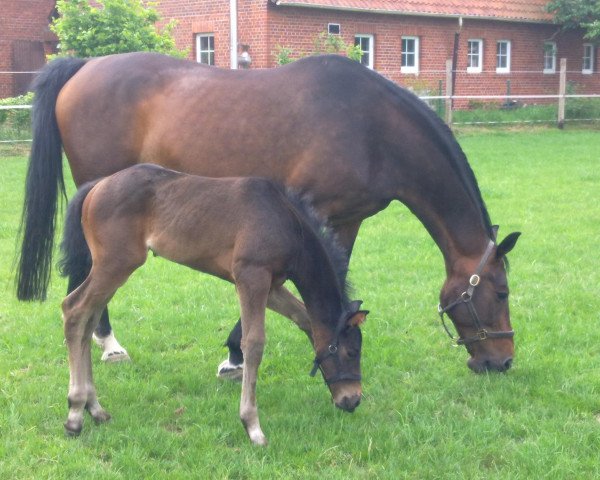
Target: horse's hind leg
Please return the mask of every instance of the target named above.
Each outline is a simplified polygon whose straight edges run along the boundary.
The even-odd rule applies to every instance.
[[[96,344],[102,348],[103,352],[101,359],[104,362],[116,362],[130,360],[128,353],[119,343],[113,333],[108,314],[108,307],[103,309],[98,325],[93,334],[93,338]],[[68,284],[67,295],[72,292],[83,283],[89,273],[89,267],[80,264],[78,270],[71,273]]]
[[[256,386],[258,370],[263,354],[265,339],[264,325],[266,304],[272,280],[271,275],[266,269],[253,267],[237,268],[234,274],[241,310],[242,337],[241,345],[245,360],[245,366],[243,370],[242,387],[240,406],[240,418],[252,443],[259,445],[267,445],[267,440],[260,426],[256,401]]]
[[[136,264],[127,265],[119,265],[115,262],[112,266],[104,264],[101,273],[96,274],[93,268],[85,281],[64,300],[62,304],[65,336],[69,353],[70,382],[68,395],[69,413],[65,427],[68,434],[76,435],[80,433],[83,423],[83,413],[86,409],[97,423],[108,421],[111,416],[99,405],[93,380],[91,357],[91,340],[92,334],[99,322],[103,310],[118,288],[124,283],[133,270],[144,261],[143,260]]]
[[[92,333],[98,322],[104,305],[91,303],[89,292],[93,292],[93,286],[89,276],[84,283],[63,301],[64,332],[69,354],[70,379],[68,396],[69,412],[65,428],[67,433],[71,435],[79,435],[83,425],[83,413],[86,408],[97,422],[107,421],[110,417],[102,408],[97,399],[95,387],[93,381],[91,361],[91,339]]]

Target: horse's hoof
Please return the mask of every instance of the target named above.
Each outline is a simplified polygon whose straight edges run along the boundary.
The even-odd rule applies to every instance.
[[[82,430],[83,424],[80,422],[75,422],[67,420],[64,425],[66,435],[70,437],[75,437],[79,436]]]
[[[111,419],[111,415],[102,409],[101,411],[95,412],[94,413],[90,412],[90,414],[92,418],[96,424],[99,424],[107,422]]]
[[[218,378],[230,380],[235,381],[241,381],[243,376],[243,364],[239,364],[237,365],[230,363],[229,358],[220,364],[218,368],[217,375]]]
[[[102,354],[101,361],[108,363],[115,363],[119,362],[132,361],[128,354],[124,349],[119,351],[106,351]]]

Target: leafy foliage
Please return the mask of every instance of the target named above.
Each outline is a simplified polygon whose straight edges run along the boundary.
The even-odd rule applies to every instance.
[[[50,27],[59,39],[60,55],[73,54],[82,57],[89,57],[138,51],[151,51],[169,54],[178,57],[184,57],[187,53],[176,48],[172,33],[176,25],[174,20],[170,21],[160,30],[154,25],[161,19],[158,13],[153,7],[157,2],[148,2],[148,7],[140,0],[97,0],[98,7],[91,6],[90,0],[58,0],[57,5],[59,15]]]
[[[556,23],[562,24],[565,29],[582,28],[586,31],[585,37],[590,40],[595,41],[600,41],[600,2],[597,0],[551,0],[546,7],[546,10],[555,15],[554,19]]]
[[[0,136],[1,138],[5,131],[10,131],[9,136],[17,132],[29,131],[30,121],[30,109],[10,109],[6,110],[2,109],[0,112]],[[31,105],[33,101],[33,93],[29,92],[27,94],[15,97],[0,99],[0,106],[10,106]]]
[[[300,58],[313,55],[328,54],[343,54],[353,60],[360,62],[363,54],[360,46],[347,44],[339,35],[333,35],[326,32],[321,32],[315,38],[313,42],[313,51],[309,53],[301,53],[297,54],[290,48],[278,45],[274,54],[277,65],[284,65],[292,62]]]

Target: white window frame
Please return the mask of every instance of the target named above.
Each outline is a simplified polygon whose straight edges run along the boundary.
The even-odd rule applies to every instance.
[[[584,50],[583,54],[582,73],[585,74],[592,74],[594,70],[594,58],[595,52],[594,45],[590,43],[583,43],[583,50]],[[589,61],[589,68],[586,68],[586,61]]]
[[[508,40],[497,40],[496,61],[496,73],[510,73],[511,63],[511,42]],[[502,56],[506,58],[506,66],[502,67],[498,66],[499,60],[501,56],[498,50],[501,44],[506,45],[506,53]]]
[[[328,23],[328,29],[327,31],[329,35],[341,35],[341,24],[337,23]],[[338,31],[337,33],[333,32],[332,33],[332,29],[337,29]]]
[[[401,36],[401,49],[402,47],[401,56],[401,73],[408,74],[418,74],[419,72],[420,41],[418,36]],[[402,66],[402,60],[404,59],[404,55],[414,55],[414,66]],[[414,51],[410,52],[405,52],[403,47],[405,40],[414,40]]]
[[[557,49],[556,42],[544,42],[544,47],[543,52],[544,50],[543,63],[543,74],[552,74],[556,73],[556,65]],[[546,67],[547,59],[551,59],[552,63],[551,69]]]
[[[215,66],[214,33],[196,33],[196,61],[202,64]],[[201,49],[201,38],[209,38],[209,49]],[[202,62],[202,53],[208,54],[209,62]],[[210,47],[210,40],[212,37],[212,50]],[[212,64],[211,61],[211,56],[212,58]]]
[[[354,38],[355,38],[355,46],[357,41],[357,40],[367,39],[369,43],[369,51],[363,51],[363,58],[366,53],[367,57],[367,64],[362,63],[362,57],[360,63],[366,66],[367,68],[372,69],[374,68],[374,47],[375,49],[374,40],[374,35],[370,34],[356,34]],[[361,48],[362,50],[362,45]]]
[[[483,70],[483,39],[468,39],[467,48],[467,73],[481,73]],[[473,42],[477,42],[478,47],[476,53],[471,53],[471,45]],[[478,66],[469,66],[472,59],[476,56],[478,60]]]

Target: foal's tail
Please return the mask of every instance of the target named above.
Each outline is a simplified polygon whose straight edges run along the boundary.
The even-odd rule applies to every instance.
[[[99,180],[96,180],[85,184],[80,188],[71,200],[68,205],[64,228],[63,239],[60,246],[61,252],[61,257],[58,264],[61,275],[70,279],[69,285],[74,287],[82,283],[90,271],[92,263],[91,258],[91,254],[86,240],[84,234],[81,222],[83,204],[86,197]]]
[[[62,168],[62,144],[55,113],[56,102],[59,92],[70,78],[85,64],[85,60],[74,58],[61,58],[50,63],[39,74],[32,86],[35,93],[32,116],[33,139],[26,182],[25,199],[22,214],[20,233],[22,240],[16,283],[18,300],[45,300],[51,272],[51,261],[59,191],[66,197]]]

